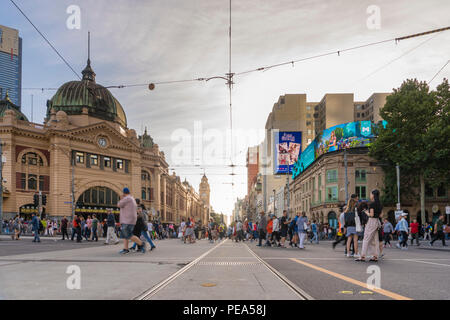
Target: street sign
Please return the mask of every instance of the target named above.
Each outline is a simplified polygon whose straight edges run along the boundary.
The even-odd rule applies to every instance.
[[[399,210],[395,211],[395,218],[398,219],[399,219],[402,214],[403,214],[403,210]]]
[[[450,206],[446,206],[446,214],[450,214]]]
[[[401,210],[400,203],[397,203],[396,206],[397,210]]]

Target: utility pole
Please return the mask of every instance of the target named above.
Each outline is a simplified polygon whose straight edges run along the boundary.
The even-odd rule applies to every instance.
[[[39,199],[38,210],[39,218],[41,218],[42,212],[42,192],[43,191],[39,190]]]
[[[3,145],[0,138],[0,234],[2,234],[3,226],[3,178],[2,174],[3,164],[3,160],[2,149]]]
[[[290,163],[288,163],[287,181],[287,204],[286,202],[287,207],[287,211],[288,217],[290,214],[290,189]]]
[[[347,150],[345,147],[344,151],[344,155],[345,173],[345,203],[349,202],[348,201],[348,171],[347,154]]]
[[[396,168],[397,184],[397,199],[398,197],[397,206],[397,210],[400,210],[400,168],[398,163],[397,162]]]
[[[75,160],[73,156],[71,161],[72,167],[72,178],[71,189],[72,207],[72,220],[71,220],[73,223],[75,212],[75,193],[74,176],[74,164]]]

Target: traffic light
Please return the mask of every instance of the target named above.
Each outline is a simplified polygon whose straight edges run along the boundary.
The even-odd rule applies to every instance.
[[[46,201],[47,199],[45,194],[43,195],[42,196],[42,205],[46,205]]]
[[[39,196],[38,194],[34,194],[33,199],[33,203],[35,207],[38,207],[39,205]]]

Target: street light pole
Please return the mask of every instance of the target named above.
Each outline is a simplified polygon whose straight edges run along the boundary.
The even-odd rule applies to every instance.
[[[398,208],[396,209],[400,210],[400,168],[398,163],[397,162],[396,168],[397,184],[397,196],[398,200],[397,202]]]
[[[3,160],[2,149],[3,145],[0,138],[0,234],[2,234],[3,226],[3,178],[2,174],[3,164]]]
[[[345,147],[344,151],[344,155],[345,173],[345,203],[349,202],[348,201],[348,171],[347,154],[347,150]]]
[[[290,163],[288,163],[287,181],[287,204],[286,202],[287,208],[287,212],[289,216],[290,213],[290,209],[289,211],[290,205],[290,173]]]

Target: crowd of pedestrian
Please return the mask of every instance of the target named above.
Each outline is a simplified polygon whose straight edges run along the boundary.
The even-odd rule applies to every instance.
[[[379,190],[373,190],[370,195],[370,201],[361,201],[356,194],[352,194],[346,205],[340,208],[340,214],[336,230],[329,225],[319,223],[315,220],[309,221],[305,212],[298,213],[293,217],[288,217],[286,209],[281,218],[272,214],[266,215],[264,211],[260,212],[259,218],[257,222],[236,220],[228,229],[227,236],[234,241],[251,241],[258,239],[258,247],[278,247],[285,248],[289,246],[304,249],[307,242],[318,244],[320,240],[333,240],[332,245],[333,250],[340,242],[345,246],[344,253],[346,257],[353,258],[357,261],[376,261],[384,256],[383,249],[387,247],[392,247],[391,241],[398,240],[396,247],[404,250],[408,249],[408,243],[420,245],[420,241],[427,241],[431,247],[438,240],[442,240],[442,245],[446,246],[445,240],[450,236],[450,224],[445,225],[445,216],[441,214],[434,224],[420,225],[415,218],[409,225],[407,218],[407,213],[403,213],[397,220],[394,226],[383,214],[383,208],[381,204]]]

